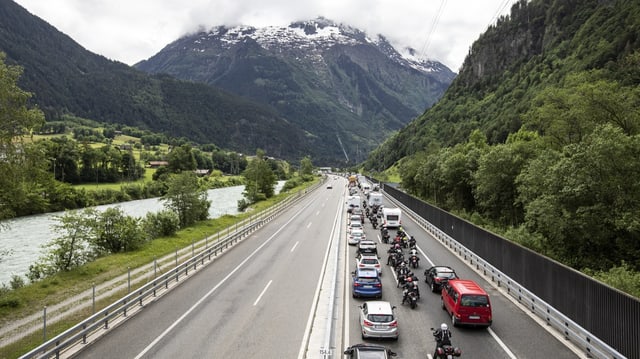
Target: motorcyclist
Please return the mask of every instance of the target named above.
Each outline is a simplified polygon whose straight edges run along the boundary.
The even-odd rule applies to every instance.
[[[447,345],[451,346],[451,339],[452,335],[446,323],[442,323],[439,329],[436,329],[433,333],[436,340],[436,348],[434,352],[434,358],[438,358],[438,348]]]
[[[387,265],[391,265],[395,266],[396,262],[396,258],[398,251],[398,250],[395,245],[392,245],[387,252],[388,254]]]
[[[409,248],[415,249],[416,245],[416,240],[414,236],[411,236],[409,240]]]
[[[414,286],[413,288],[412,278],[408,277],[410,278],[407,278],[405,283],[403,286],[403,295],[402,304],[403,304],[408,300],[409,292],[413,291]]]

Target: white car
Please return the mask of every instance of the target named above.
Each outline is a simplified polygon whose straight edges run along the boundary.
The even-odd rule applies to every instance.
[[[359,243],[361,239],[362,240],[366,239],[366,236],[363,230],[359,229],[354,229],[347,233],[348,243],[350,245],[355,245]]]
[[[347,229],[347,233],[349,233],[353,230],[364,230],[364,228],[361,222],[359,221],[351,221]]]
[[[360,268],[372,268],[377,270],[379,275],[381,276],[382,274],[380,261],[376,255],[363,255],[358,257],[357,262],[357,267]]]

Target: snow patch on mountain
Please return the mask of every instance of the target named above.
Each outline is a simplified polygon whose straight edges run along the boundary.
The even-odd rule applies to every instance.
[[[267,50],[276,50],[287,49],[301,51],[305,51],[307,56],[316,57],[319,51],[327,49],[337,45],[356,45],[360,43],[366,43],[373,44],[390,58],[425,73],[438,71],[444,65],[418,57],[414,49],[407,48],[399,50],[394,47],[381,35],[371,37],[362,31],[343,24],[338,25],[331,21],[323,18],[313,20],[293,23],[288,26],[270,26],[258,28],[251,26],[238,26],[230,28],[222,26],[214,28],[194,41],[192,51],[204,52],[209,41],[217,41],[224,47],[228,48],[238,43],[251,39]]]

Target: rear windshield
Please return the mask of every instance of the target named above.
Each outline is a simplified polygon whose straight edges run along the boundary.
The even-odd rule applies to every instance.
[[[374,277],[375,278],[369,277],[359,277],[358,280],[358,282],[363,283],[377,283],[378,281],[378,279]]]
[[[388,215],[385,217],[389,220],[393,220],[392,221],[398,220],[398,217],[400,216],[396,215]]]
[[[486,296],[482,295],[463,295],[461,299],[461,305],[463,306],[474,307],[480,307],[487,306],[488,304],[488,299]]]
[[[368,314],[367,319],[373,322],[384,323],[390,322],[394,320],[392,315],[378,314]]]
[[[360,261],[364,264],[377,264],[378,262],[378,260],[374,258],[364,258]]]

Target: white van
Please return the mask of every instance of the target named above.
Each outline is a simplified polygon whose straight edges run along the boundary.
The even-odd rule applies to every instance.
[[[382,227],[389,228],[396,228],[401,226],[401,208],[382,208]]]
[[[354,208],[360,208],[361,201],[360,200],[360,196],[355,195],[353,196],[347,196],[346,205],[348,214],[352,212]]]
[[[376,192],[371,192],[369,195],[368,202],[368,206],[371,207],[377,206],[378,207],[382,205],[383,197],[382,193]]]

